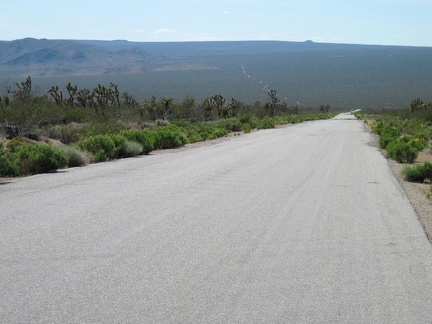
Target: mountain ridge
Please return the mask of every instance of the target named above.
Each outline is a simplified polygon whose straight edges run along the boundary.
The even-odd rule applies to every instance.
[[[120,88],[131,93],[139,100],[145,100],[152,96],[182,98],[190,96],[202,101],[205,97],[220,93],[227,98],[232,97],[247,103],[267,100],[269,89],[276,89],[281,99],[292,105],[298,101],[307,106],[326,104],[336,107],[404,107],[416,97],[431,101],[432,77],[432,47],[316,43],[311,41],[299,42],[269,41],[218,41],[196,42],[133,42],[121,40],[110,41],[96,40],[52,40],[27,38],[13,41],[0,41],[0,84],[15,84],[9,80],[20,81],[30,76],[42,92],[56,85],[61,86],[71,82],[80,87],[92,88],[98,84],[118,84]]]
[[[197,57],[253,54],[305,52],[318,51],[324,53],[331,51],[336,51],[344,53],[352,51],[369,51],[407,49],[416,47],[349,44],[316,43],[310,40],[303,42],[269,41],[217,41],[195,42],[134,42],[123,40],[106,41],[96,40],[56,40],[26,38],[12,41],[0,41],[0,72],[8,73],[10,77],[23,76],[22,71],[27,69],[29,74],[36,76],[75,75],[89,75],[126,73],[139,73],[149,70],[156,70],[163,71],[174,65],[189,66],[191,70],[196,69],[214,69],[214,66],[205,64],[200,59],[193,60]]]

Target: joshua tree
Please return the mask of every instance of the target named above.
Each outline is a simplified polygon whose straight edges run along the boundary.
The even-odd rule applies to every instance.
[[[79,106],[83,107],[87,107],[88,104],[91,103],[91,99],[92,99],[90,90],[86,89],[88,88],[84,88],[79,90],[76,92],[76,101],[77,101]]]
[[[214,111],[216,111],[218,117],[220,118],[222,115],[222,111],[226,101],[224,97],[222,95],[218,94],[211,97],[212,106]]]
[[[20,83],[16,83],[18,90],[8,90],[8,93],[12,93],[15,99],[23,101],[27,101],[31,98],[32,82],[30,76],[28,76],[26,80]]]
[[[112,89],[111,89],[99,84],[96,88],[94,88],[90,96],[92,99],[92,104],[95,109],[96,114],[99,114],[99,107],[102,114],[103,115],[105,115],[105,110],[107,106],[111,103],[112,104],[115,100],[115,98]]]
[[[114,98],[118,108],[119,106],[120,108],[120,94],[118,89],[118,85],[116,85],[112,83],[110,83],[110,89],[112,93],[113,98]]]
[[[63,102],[63,94],[61,90],[59,93],[59,87],[57,86],[52,86],[52,88],[51,89],[47,91],[54,99],[57,104],[61,105]]]
[[[138,102],[133,95],[131,95],[127,92],[123,92],[121,96],[123,99],[124,105],[129,108],[133,108],[138,106],[139,104]]]
[[[171,106],[173,102],[173,98],[166,98],[166,97],[161,99],[161,104],[160,106],[162,109],[160,118],[167,121],[171,111]]]
[[[66,88],[69,94],[69,99],[67,101],[68,106],[73,107],[75,99],[75,94],[76,96],[77,90],[78,90],[76,85],[74,86],[72,86],[70,82],[66,85]]]
[[[275,90],[269,90],[268,92],[269,98],[269,102],[266,106],[267,110],[267,115],[268,113],[269,117],[273,117],[274,115],[274,113],[277,107],[278,102],[280,101],[277,96],[277,91]]]

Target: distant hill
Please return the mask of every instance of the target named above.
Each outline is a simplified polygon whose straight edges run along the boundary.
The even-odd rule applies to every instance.
[[[131,47],[126,49],[114,51],[105,48],[101,46],[81,43],[76,41],[66,40],[52,40],[27,38],[19,40],[0,42],[0,73],[8,73],[12,76],[22,74],[24,70],[28,75],[37,76],[74,75],[90,75],[120,73],[137,73],[142,72],[146,68],[164,59],[161,55],[154,54],[141,49],[137,47]]]
[[[281,100],[293,105],[299,102],[305,106],[328,104],[334,107],[344,107],[361,108],[365,107],[396,108],[408,106],[411,100],[417,97],[432,101],[432,47],[412,47],[316,43],[312,42],[250,41],[215,42],[169,42],[165,43],[145,42],[82,40],[52,40],[27,38],[13,41],[0,41],[0,84],[6,80],[22,81],[29,74],[42,92],[54,85],[65,86],[69,81],[81,87],[92,88],[99,83],[108,84],[113,81],[124,91],[128,91],[141,101],[153,96],[169,96],[179,100],[190,95],[198,100],[219,93],[229,99],[233,97],[246,103],[267,100],[267,90],[276,89]]]

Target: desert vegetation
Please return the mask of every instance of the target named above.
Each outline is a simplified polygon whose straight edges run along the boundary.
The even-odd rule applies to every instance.
[[[279,101],[276,90],[269,90],[267,103],[256,102],[249,106],[233,98],[228,100],[220,94],[210,96],[199,102],[190,96],[179,102],[170,97],[154,98],[140,102],[127,92],[121,92],[116,84],[111,83],[107,86],[99,84],[92,89],[81,88],[68,82],[63,90],[59,85],[54,86],[46,93],[40,94],[32,88],[32,81],[30,77],[11,88],[6,95],[0,97],[0,119],[3,140],[0,145],[0,176],[19,176],[53,171],[63,167],[74,167],[92,163],[147,154],[157,149],[168,149],[180,147],[188,143],[211,140],[231,134],[249,133],[254,130],[274,128],[280,125],[333,117],[336,112],[330,112],[330,106],[325,105],[315,108],[301,109],[297,106],[291,107]]]
[[[381,149],[385,150],[387,157],[404,164],[402,174],[405,180],[412,182],[427,183],[431,183],[432,179],[432,149],[431,145],[432,131],[432,102],[425,102],[417,97],[411,103],[409,109],[364,111],[357,113],[357,117],[363,119],[370,127],[373,133],[379,135],[379,145]],[[426,156],[426,160],[421,162],[417,160],[421,152]]]

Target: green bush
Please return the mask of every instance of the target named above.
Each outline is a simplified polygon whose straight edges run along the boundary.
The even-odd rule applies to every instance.
[[[116,147],[116,145],[111,135],[96,135],[82,141],[78,144],[79,148],[85,150],[94,154],[95,162],[102,162],[111,159],[116,158],[121,149],[121,145]]]
[[[185,145],[187,141],[186,137],[183,134],[178,127],[172,125],[170,126],[159,127],[155,133],[155,146],[159,149],[167,149],[179,147]]]
[[[432,181],[432,163],[430,162],[425,162],[424,164],[420,164],[412,166],[407,166],[403,168],[402,173],[407,181],[414,182],[423,182],[427,181],[425,180]]]
[[[153,132],[148,130],[146,130],[130,129],[132,130],[124,131],[120,134],[125,137],[127,140],[136,142],[142,145],[142,154],[148,154],[152,151],[153,151],[155,143],[155,136]]]
[[[189,133],[187,136],[188,143],[194,143],[203,141],[203,139],[199,134],[195,133]]]
[[[242,129],[244,132],[245,133],[250,133],[252,129],[251,125],[247,123],[243,124],[242,125]]]
[[[379,122],[379,123],[372,126],[372,130],[380,136],[379,142],[380,148],[385,149],[389,143],[395,140],[399,137],[401,132],[397,129],[381,122]]]
[[[270,129],[275,128],[276,125],[274,120],[272,118],[266,117],[260,120],[259,121],[257,127],[259,129]]]
[[[73,146],[62,146],[58,148],[64,153],[64,154],[67,158],[68,162],[67,165],[70,167],[77,167],[86,165],[88,163],[88,159],[85,153],[78,149],[77,147]]]
[[[384,135],[390,135],[396,137],[397,137],[400,135],[401,131],[397,128],[393,127],[389,124],[381,122],[378,123],[373,125],[372,126],[372,130],[376,133],[381,136]]]
[[[65,144],[76,143],[80,140],[80,128],[78,127],[74,124],[69,124],[62,126],[60,130],[60,136],[59,140],[63,143]]]
[[[242,115],[239,119],[242,125],[247,124],[251,126],[251,129],[253,129],[257,128],[258,123],[258,119],[257,118],[250,115]]]
[[[25,144],[20,146],[16,152],[18,170],[20,175],[25,175],[43,173],[54,171],[62,167],[67,166],[67,158],[64,153],[50,145],[43,144],[33,145]]]
[[[18,150],[21,146],[26,144],[23,138],[21,137],[15,137],[7,143],[7,149],[11,152],[17,152]]]
[[[143,146],[139,143],[134,141],[126,140],[125,140],[122,145],[122,147],[120,155],[123,157],[133,157],[137,156],[143,152]]]
[[[419,151],[417,147],[410,142],[406,142],[399,140],[394,140],[389,143],[386,148],[386,152],[388,157],[392,158],[400,163],[413,163],[417,157]]]
[[[12,153],[6,151],[3,146],[3,143],[0,143],[0,175],[1,177],[8,176],[17,176],[18,174],[18,169],[13,156]]]
[[[227,131],[232,132],[238,132],[242,130],[242,123],[238,120],[235,118],[226,118],[228,119],[221,120],[221,121],[217,123],[217,127],[221,127],[227,129]]]
[[[397,137],[393,137],[395,136],[388,134],[384,134],[386,135],[381,135],[379,139],[379,145],[381,149],[386,149],[389,143],[397,140]]]
[[[79,132],[79,136],[82,138],[87,138],[93,136],[100,135],[115,134],[119,134],[126,129],[126,127],[117,123],[113,122],[107,122],[105,123],[100,123],[92,124],[86,127],[82,128]]]
[[[229,133],[227,129],[226,128],[216,127],[207,127],[209,128],[205,128],[201,133],[200,131],[200,135],[203,139],[204,140],[210,140],[226,136]]]

